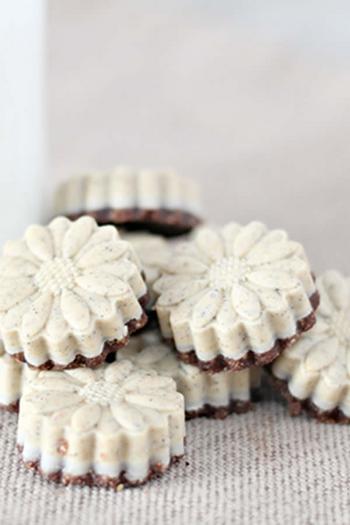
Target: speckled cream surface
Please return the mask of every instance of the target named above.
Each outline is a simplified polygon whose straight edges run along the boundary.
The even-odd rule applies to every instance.
[[[170,261],[172,252],[172,245],[170,241],[160,236],[149,233],[122,233],[122,238],[131,243],[136,252],[141,262],[141,267],[144,272],[150,300],[149,306],[153,305],[157,297],[157,293],[155,291],[153,286],[155,282],[160,276],[162,271]]]
[[[311,331],[303,335],[298,343],[284,352],[273,365],[272,370],[274,376],[288,383],[288,388],[293,397],[303,401],[309,399],[322,413],[339,409],[345,416],[350,417],[350,279],[335,271],[328,271],[318,278],[317,285],[321,295],[321,301],[317,316],[317,323]]]
[[[55,199],[55,208],[56,214],[73,214],[85,211],[94,211],[108,209],[122,210],[127,209],[151,209],[178,210],[196,215],[200,212],[199,185],[192,180],[182,177],[173,171],[165,170],[142,169],[138,170],[130,167],[118,166],[110,173],[95,173],[72,177],[58,187]]]
[[[251,392],[260,386],[261,371],[257,367],[236,372],[224,372],[213,374],[202,372],[196,367],[182,363],[177,359],[176,354],[169,344],[162,341],[158,331],[150,331],[132,337],[128,345],[117,352],[117,359],[122,361],[128,359],[137,366],[146,370],[155,370],[162,375],[173,378],[176,382],[178,391],[184,395],[186,413],[198,412],[207,407],[220,408],[229,406],[231,401],[249,402],[251,398]]]
[[[278,339],[292,338],[297,332],[297,321],[313,313],[310,298],[316,291],[309,264],[301,245],[288,239],[287,232],[280,230],[269,230],[260,222],[252,222],[245,226],[230,222],[220,230],[204,227],[198,229],[193,240],[179,244],[170,263],[155,284],[154,289],[160,295],[156,307],[163,337],[174,339],[177,350],[184,353],[193,350],[200,361],[209,361],[220,355],[230,359],[239,360],[250,350],[259,355],[270,350]]]
[[[66,480],[90,474],[116,479],[123,473],[127,481],[133,483],[145,481],[152,465],[169,466],[172,457],[183,455],[185,431],[183,396],[176,392],[176,384],[171,378],[159,376],[155,371],[138,369],[132,362],[126,360],[118,363],[105,364],[95,370],[85,369],[57,372],[39,372],[35,379],[26,383],[21,401],[18,431],[18,443],[22,450],[24,462],[37,463],[45,476],[62,471]]]
[[[26,362],[34,366],[40,366],[49,360],[61,366],[69,365],[77,355],[92,358],[101,354],[106,341],[121,341],[128,335],[127,322],[140,319],[144,313],[138,300],[146,294],[146,286],[140,273],[139,262],[130,244],[121,240],[117,230],[113,226],[98,227],[94,219],[85,216],[74,222],[59,216],[46,227],[35,225],[28,228],[23,239],[9,242],[5,245],[0,262],[0,328],[5,349],[10,355],[23,351]]]
[[[33,374],[34,372],[29,370],[25,365],[18,363],[5,352],[2,344],[0,341],[0,408],[12,410],[16,409],[16,404],[18,403],[22,393],[22,385],[24,378],[25,372],[28,371]]]

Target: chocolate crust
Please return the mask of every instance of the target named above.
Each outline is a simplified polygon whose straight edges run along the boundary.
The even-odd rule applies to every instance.
[[[92,358],[88,358],[80,354],[76,356],[74,360],[67,365],[59,365],[50,360],[47,361],[38,367],[29,364],[26,360],[23,352],[16,353],[11,355],[17,362],[26,363],[32,369],[43,371],[51,370],[54,371],[58,371],[69,370],[83,367],[86,368],[95,368],[97,367],[106,361],[109,354],[117,352],[119,349],[124,347],[128,343],[130,335],[144,327],[147,324],[148,318],[144,311],[139,320],[134,319],[127,323],[128,331],[128,335],[121,340],[115,341],[110,341],[105,343],[103,351],[97,356]]]
[[[122,227],[129,230],[145,230],[164,235],[170,237],[185,234],[189,232],[201,223],[201,220],[193,214],[179,210],[153,209],[141,209],[137,208],[123,209],[118,210],[109,208],[93,211],[86,210],[73,214],[68,214],[67,217],[72,220],[76,220],[83,215],[93,216],[99,225],[111,224]]]
[[[38,473],[48,481],[62,484],[66,486],[72,485],[79,486],[97,487],[109,489],[112,489],[118,492],[122,491],[126,488],[134,488],[142,486],[151,480],[162,475],[173,465],[179,462],[183,456],[173,456],[170,461],[169,465],[165,465],[158,463],[151,466],[147,475],[144,479],[135,481],[128,480],[124,471],[117,477],[112,478],[107,476],[103,476],[90,472],[88,474],[81,476],[73,476],[65,474],[62,470],[51,474],[45,474],[40,467],[39,461],[24,461],[22,456],[21,461],[25,467]],[[22,446],[17,445],[18,450],[22,454],[23,448]]]
[[[19,411],[19,400],[16,401],[8,405],[6,405],[0,404],[0,410],[12,413],[18,413]]]
[[[204,417],[213,419],[222,420],[226,418],[233,413],[238,414],[243,414],[248,412],[254,410],[254,406],[251,401],[247,401],[231,400],[229,404],[225,406],[216,407],[209,404],[204,405],[203,407],[197,410],[190,411],[186,411],[186,419],[189,420],[200,417]]]
[[[294,344],[300,337],[303,333],[311,329],[316,322],[316,317],[315,312],[320,304],[320,294],[316,291],[309,299],[312,306],[313,310],[309,315],[297,322],[297,329],[296,333],[293,337],[285,339],[278,339],[270,350],[261,354],[257,354],[252,351],[248,351],[245,356],[240,359],[236,360],[224,357],[222,354],[213,359],[208,361],[201,361],[197,356],[194,350],[187,352],[180,352],[176,350],[179,359],[184,363],[196,366],[201,370],[210,373],[217,373],[225,371],[239,371],[254,366],[262,367],[272,362],[288,347]]]
[[[322,423],[335,424],[350,424],[350,418],[345,415],[339,408],[334,409],[330,411],[323,411],[314,404],[309,398],[305,400],[300,400],[294,397],[290,392],[288,386],[288,382],[277,378],[273,375],[270,368],[267,368],[269,381],[277,392],[287,401],[289,413],[292,417],[295,417],[301,415],[303,411],[313,418]]]

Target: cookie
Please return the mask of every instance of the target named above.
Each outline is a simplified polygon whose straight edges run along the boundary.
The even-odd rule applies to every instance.
[[[198,186],[193,180],[182,177],[172,171],[140,170],[119,166],[110,173],[99,173],[77,176],[70,179],[58,188],[55,200],[55,210],[57,215],[65,215],[74,219],[82,215],[92,215],[99,224],[112,224],[132,229],[143,229],[167,235],[177,235],[189,232],[199,224],[200,203]]]
[[[203,416],[222,419],[233,413],[245,413],[253,408],[252,397],[260,386],[261,370],[254,367],[236,372],[223,372],[216,374],[208,374],[191,365],[187,365],[179,361],[173,348],[161,339],[158,331],[152,331],[131,337],[129,345],[117,352],[117,360],[122,361],[126,359],[132,361],[137,367],[148,370],[155,370],[163,376],[170,377],[175,380],[179,392],[184,395],[186,415],[187,419]]]
[[[350,422],[350,279],[345,277],[336,271],[328,271],[317,279],[317,284],[321,297],[320,307],[317,314],[317,323],[311,331],[303,335],[295,345],[284,352],[273,364],[270,370],[273,382],[288,401],[291,414],[298,415],[304,410],[317,419],[324,422]]]
[[[156,372],[137,369],[129,360],[117,363],[105,364],[96,369],[79,369],[59,372],[41,371],[33,381],[26,383],[21,401],[18,430],[18,445],[25,465],[38,471],[47,479],[67,484],[94,485],[113,488],[117,490],[130,486],[137,486],[166,471],[170,465],[184,455],[185,421],[183,396],[176,392],[176,384],[171,378],[159,376]]]
[[[96,366],[105,360],[107,355],[127,343],[129,334],[145,325],[147,318],[142,306],[146,301],[147,288],[142,278],[138,260],[130,244],[121,240],[115,226],[98,227],[94,219],[85,216],[74,222],[61,217],[51,222],[47,227],[35,225],[28,228],[23,239],[6,243],[0,263],[0,330],[6,352],[18,360],[40,369],[63,369],[81,366]]]
[[[280,353],[316,322],[315,311],[318,305],[319,297],[308,262],[301,245],[288,239],[287,233],[281,230],[269,230],[260,222],[252,222],[245,227],[232,222],[218,231],[207,227],[199,228],[192,240],[180,244],[176,247],[171,261],[154,285],[154,290],[159,294],[156,309],[163,337],[174,340],[179,358],[186,363],[194,365],[208,372],[216,373],[225,370],[237,371],[255,365],[265,365],[277,358]]]
[[[142,269],[144,273],[148,291],[149,301],[147,310],[151,311],[154,304],[158,296],[154,290],[153,286],[156,281],[161,275],[162,270],[170,262],[172,251],[169,241],[160,236],[148,233],[136,233],[122,234],[122,238],[130,243],[133,247],[140,260]]]

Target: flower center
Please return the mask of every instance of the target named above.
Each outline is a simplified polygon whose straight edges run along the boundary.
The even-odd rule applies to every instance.
[[[97,404],[104,406],[108,406],[119,397],[119,392],[120,388],[118,384],[112,383],[107,382],[103,380],[93,382],[86,385],[79,391],[79,395],[83,397],[87,401],[90,403]]]
[[[246,273],[247,269],[247,265],[245,262],[234,257],[226,257],[221,259],[217,262],[210,268],[209,277],[211,283],[214,288],[220,289],[224,290],[231,289],[234,283],[238,282],[241,277]]]
[[[333,330],[334,334],[338,339],[344,346],[350,345],[350,317],[349,312],[342,311],[334,315],[333,320]]]
[[[58,294],[64,288],[72,289],[75,284],[75,280],[78,274],[78,271],[73,262],[69,259],[59,258],[54,259],[44,263],[35,277],[36,284],[39,288],[52,291],[54,294]]]

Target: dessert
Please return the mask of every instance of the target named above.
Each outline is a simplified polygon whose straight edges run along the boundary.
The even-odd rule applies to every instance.
[[[94,219],[85,216],[74,222],[60,216],[52,221],[47,227],[35,225],[28,228],[23,239],[6,243],[0,262],[0,329],[5,351],[18,360],[40,369],[62,369],[83,366],[98,366],[109,353],[126,344],[130,333],[144,326],[147,320],[142,306],[146,301],[146,286],[142,278],[138,260],[130,244],[120,239],[118,232],[113,226],[98,227]]]
[[[350,423],[350,280],[336,271],[328,271],[317,279],[317,284],[321,297],[320,307],[317,314],[317,323],[311,331],[301,337],[297,344],[285,351],[276,361],[270,369],[273,382],[288,401],[291,414],[298,415],[304,410],[320,421]]]
[[[127,167],[119,166],[110,173],[95,173],[72,177],[58,188],[55,201],[56,214],[67,216],[74,219],[82,215],[92,215],[99,224],[112,224],[133,229],[143,229],[157,232],[167,235],[177,235],[188,232],[194,228],[199,222],[200,203],[198,186],[194,181],[180,176],[173,171],[150,170],[146,169],[138,170]]]
[[[223,372],[216,374],[208,374],[191,365],[187,365],[179,361],[174,350],[171,345],[161,340],[159,332],[155,330],[133,336],[130,340],[129,344],[117,353],[117,361],[130,360],[138,367],[147,370],[155,370],[163,376],[170,377],[175,380],[179,392],[184,396],[187,419],[203,416],[222,419],[233,413],[245,413],[253,408],[252,398],[260,385],[261,370],[255,367],[235,372]]]
[[[47,479],[68,484],[105,486],[119,490],[125,487],[139,485],[166,471],[169,466],[184,454],[184,441],[185,433],[183,396],[176,392],[175,382],[170,378],[158,376],[155,372],[138,369],[128,360],[117,363],[105,364],[96,369],[80,369],[57,372],[41,371],[34,380],[26,384],[21,401],[18,430],[18,445],[25,465],[38,471]]]
[[[199,228],[192,240],[179,244],[175,249],[172,259],[154,285],[154,290],[159,294],[156,309],[163,337],[174,341],[180,359],[212,373],[228,370],[236,371],[255,365],[261,366],[272,362],[289,345],[295,342],[302,332],[310,329],[316,323],[315,311],[318,305],[319,297],[307,259],[301,245],[288,239],[287,233],[281,230],[269,230],[260,222],[252,222],[246,226],[230,223],[218,231],[208,227]]]

